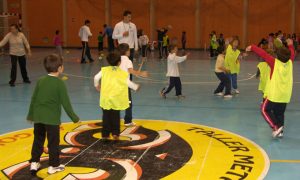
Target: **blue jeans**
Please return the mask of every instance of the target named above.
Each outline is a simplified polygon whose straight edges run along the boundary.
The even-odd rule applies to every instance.
[[[237,73],[233,73],[235,74],[228,74],[229,80],[230,78],[231,84],[233,89],[237,89],[238,88],[237,85]]]

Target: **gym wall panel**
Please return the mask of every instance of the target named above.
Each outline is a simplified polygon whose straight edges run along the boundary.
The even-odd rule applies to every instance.
[[[172,0],[172,2],[163,0],[157,0],[156,9],[156,19],[157,29],[159,29],[168,25],[172,25],[172,29],[168,32],[168,34],[171,39],[173,38],[177,38],[179,47],[181,47],[181,37],[182,31],[186,31],[187,39],[187,45],[186,43],[187,48],[194,47],[195,43],[195,7],[196,5],[195,0],[184,0],[184,2],[181,0]],[[154,35],[155,39],[157,40],[157,34]]]
[[[105,24],[105,10],[104,12],[105,7],[104,0],[67,0],[67,18],[68,40],[68,46],[81,46],[81,42],[79,37],[78,35],[80,27],[83,25],[85,20],[88,19],[92,22],[90,28],[93,35],[93,36],[90,40],[89,45],[92,47],[97,47],[97,37],[99,32],[104,30],[103,29],[103,24]]]
[[[201,17],[200,19],[201,39],[201,47],[209,47],[209,35],[213,29],[218,34],[223,33],[225,37],[229,37],[235,35],[239,36],[240,39],[242,39],[243,29],[242,25],[243,19],[243,1],[241,0],[201,0],[200,9],[201,9],[200,13]]]
[[[300,0],[297,0],[296,5],[296,31],[299,39],[300,37]]]
[[[150,3],[149,5],[149,0],[119,0],[117,1],[113,0],[111,2],[112,20],[112,24],[113,26],[117,23],[123,20],[123,13],[126,9],[132,12],[132,21],[137,27],[137,29],[143,29],[145,34],[150,38],[150,16],[149,9]]]
[[[30,43],[33,46],[49,46],[53,44],[53,37],[55,33],[55,30],[59,29],[62,33],[63,26],[62,11],[62,1],[58,0],[47,1],[47,4],[43,1],[39,0],[28,0],[26,5],[27,21],[29,33],[29,37]]]
[[[8,0],[7,3],[7,9],[8,9],[7,11],[11,13],[21,13],[21,0]]]
[[[262,38],[267,36],[270,32],[278,32],[276,31],[281,30],[284,32],[290,33],[291,29],[290,30],[291,24],[291,1],[283,0],[278,0],[270,2],[271,1],[249,0],[249,8],[248,31],[248,44],[257,44]]]
[[[226,37],[234,35],[238,35],[242,40],[243,32],[243,0],[200,0],[200,46],[204,47],[209,45],[209,34],[214,29],[218,34],[223,33]],[[248,11],[248,23],[247,28],[248,32],[247,43],[256,43],[270,32],[281,30],[290,34],[291,28],[291,0],[278,0],[274,1],[268,0],[264,1],[258,0],[248,0],[249,4]],[[63,10],[62,4],[63,0],[26,0],[27,22],[30,31],[29,38],[32,45],[37,46],[48,46],[52,45],[52,38],[56,29],[63,31]],[[173,29],[169,31],[170,38],[177,37],[180,43],[181,33],[184,29],[187,33],[187,47],[195,47],[195,16],[196,0],[174,0],[170,1],[164,0],[156,0],[156,8],[155,12],[156,22],[156,27],[159,28],[169,25],[173,25]],[[105,22],[105,0],[66,0],[67,4],[67,18],[68,46],[82,46],[78,36],[78,32],[85,19],[91,19],[91,29],[93,36],[90,42],[90,46],[97,47],[97,38],[98,32],[103,30],[102,26]],[[138,29],[143,29],[146,34],[150,37],[150,14],[149,10],[150,0],[111,0],[111,18],[113,26],[123,18],[123,11],[127,9],[132,11],[132,21],[136,24]],[[296,32],[300,34],[300,0],[296,0],[297,5],[296,10]],[[11,0],[10,2],[17,2],[21,0]],[[154,40],[158,39],[155,32]]]

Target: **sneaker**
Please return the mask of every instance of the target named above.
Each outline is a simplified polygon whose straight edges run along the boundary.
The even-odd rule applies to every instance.
[[[224,98],[229,99],[233,97],[231,94],[227,94],[229,95],[224,95]]]
[[[279,137],[277,136],[282,132],[283,128],[283,126],[282,126],[276,130],[273,130],[272,135],[273,138]]]
[[[95,61],[92,59],[88,61],[91,63],[93,63]]]
[[[281,131],[278,136],[278,138],[283,138],[283,131]]]
[[[165,99],[166,99],[166,95],[162,92],[164,91],[162,90],[159,92],[161,97]]]
[[[22,82],[29,84],[32,82],[29,80],[25,80]]]
[[[81,61],[81,64],[86,64],[88,62],[84,61]]]
[[[60,172],[65,170],[65,165],[62,164],[57,167],[50,166],[48,169],[48,174],[53,174],[57,172]]]
[[[240,91],[238,89],[234,89],[233,92],[236,94],[240,94]]]
[[[179,95],[177,96],[179,100],[187,98],[183,95]]]
[[[133,122],[124,124],[126,127],[130,127],[135,126],[137,125]]]
[[[222,92],[218,92],[220,93],[214,93],[215,96],[224,96],[224,93]]]
[[[31,162],[30,169],[31,173],[34,174],[40,169],[41,165],[39,162]]]

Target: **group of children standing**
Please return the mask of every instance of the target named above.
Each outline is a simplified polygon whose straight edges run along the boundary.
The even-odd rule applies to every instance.
[[[258,67],[257,78],[260,78],[259,91],[261,91],[263,95],[263,102],[261,108],[262,115],[272,129],[272,137],[276,138],[279,137],[283,137],[284,119],[284,115],[287,105],[290,101],[292,93],[293,81],[293,63],[295,56],[294,43],[292,39],[286,39],[286,45],[282,43],[282,41],[279,37],[274,47],[274,53],[267,52],[260,47],[253,45],[246,48],[247,53],[248,52],[252,51],[262,58],[266,62],[260,62],[257,67]],[[215,95],[220,96],[224,96],[224,98],[232,98],[232,92],[238,94],[239,92],[237,88],[237,76],[240,70],[240,58],[243,56],[238,49],[239,42],[238,37],[232,37],[226,44],[226,51],[219,47],[218,47],[217,51],[219,54],[216,61],[215,70],[216,75],[220,81],[219,85],[214,92]],[[223,92],[225,88],[225,95]],[[233,86],[233,92],[231,89]]]
[[[218,46],[217,51],[216,51],[218,54],[215,66],[215,73],[217,77],[220,81],[219,85],[215,91],[214,90],[214,94],[218,96],[222,96],[225,98],[232,98],[232,92],[236,94],[240,93],[238,89],[237,81],[237,77],[240,71],[240,60],[242,56],[240,51],[238,48],[240,43],[239,38],[236,36],[227,40],[227,45],[226,50],[223,46]],[[232,86],[233,90],[230,90]],[[223,92],[225,88],[225,93],[223,93]]]
[[[254,45],[248,46],[246,51],[252,51],[259,55],[265,62],[258,63],[258,71],[257,75],[260,79],[259,89],[263,94],[263,103],[261,107],[261,111],[264,118],[273,130],[272,135],[274,138],[279,137],[283,137],[284,121],[284,115],[287,105],[290,101],[292,95],[293,81],[293,63],[295,56],[295,52],[293,42],[291,39],[287,39],[287,48],[284,44],[276,48],[275,49],[275,57],[274,57],[262,49]]]
[[[49,157],[49,164],[48,173],[51,174],[62,171],[66,168],[59,161],[59,127],[61,123],[61,105],[73,122],[78,123],[80,118],[74,113],[64,82],[57,77],[64,71],[63,60],[61,55],[49,55],[44,60],[44,66],[48,74],[38,80],[33,94],[27,119],[34,123],[34,141],[32,146],[30,171],[34,174],[40,169],[41,165],[39,161],[43,151],[43,147],[46,137],[48,141]],[[148,77],[148,72],[144,71],[134,70],[131,58],[129,60],[130,52],[129,44],[121,43],[118,47],[118,51],[109,53],[106,58],[109,65],[101,68],[101,71],[94,76],[94,85],[96,90],[100,92],[100,100],[99,105],[103,112],[102,123],[102,138],[107,141],[112,134],[113,140],[119,140],[120,130],[120,111],[125,111],[125,126],[134,126],[135,124],[132,120],[132,106],[131,89],[136,91],[141,87],[132,81],[130,74],[144,77]],[[253,51],[267,62],[258,64],[260,81],[259,90],[262,91],[264,100],[261,109],[263,116],[273,130],[272,137],[283,137],[284,119],[284,113],[287,105],[290,101],[292,92],[293,82],[293,63],[295,55],[292,39],[286,39],[288,48],[283,45],[276,49],[276,58],[270,55],[262,49],[254,45],[247,47],[246,51]],[[219,54],[216,61],[215,70],[215,74],[221,82],[214,93],[225,98],[232,98],[231,85],[233,88],[233,92],[238,94],[237,83],[237,76],[240,70],[240,63],[241,53],[239,49],[239,41],[238,37],[234,37],[227,40],[226,45],[226,49],[220,46],[216,49]],[[161,97],[166,98],[166,96],[175,86],[176,95],[179,99],[183,99],[179,69],[177,64],[186,60],[189,55],[189,53],[182,57],[177,56],[178,46],[171,44],[169,47],[167,74],[169,78],[169,85],[160,91]],[[61,41],[57,38],[55,41],[57,45],[61,45]]]

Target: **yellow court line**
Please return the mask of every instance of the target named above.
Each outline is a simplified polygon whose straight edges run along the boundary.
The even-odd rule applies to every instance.
[[[300,163],[300,160],[270,160],[270,162],[275,163]]]

